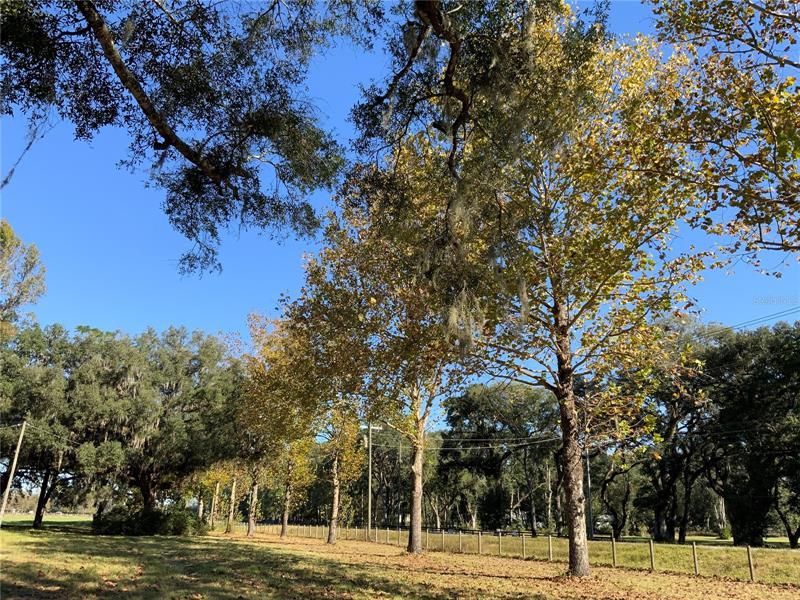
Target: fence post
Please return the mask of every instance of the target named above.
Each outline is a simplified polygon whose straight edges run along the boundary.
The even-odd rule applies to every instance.
[[[441,535],[442,551],[443,553],[445,550],[445,531],[442,527],[441,531]]]
[[[616,567],[617,565],[616,543],[613,533],[612,532],[611,539],[612,561],[612,567]]]
[[[522,540],[522,556],[523,560],[527,558],[526,549],[525,533],[524,532],[521,534]]]
[[[553,536],[549,535],[548,536],[548,560],[551,561],[553,560],[552,538],[552,537]]]
[[[498,540],[498,555],[502,557],[502,531],[499,531]]]
[[[399,547],[401,544],[401,532],[399,524],[397,527],[397,546]]]
[[[427,551],[429,548],[429,530],[430,529],[426,528],[426,538],[425,547]]]
[[[386,529],[386,544],[389,545],[390,543],[389,528],[387,524]]]
[[[751,548],[748,544],[747,547],[747,553],[749,570],[750,582],[755,582],[755,577],[754,566]]]
[[[649,540],[650,563],[650,568],[651,572],[655,572],[655,566],[654,545],[653,540],[651,537]]]
[[[699,574],[698,560],[697,553],[696,542],[692,541],[692,550],[693,560],[694,572],[695,576],[698,576]]]
[[[478,552],[480,556],[482,553],[482,532],[480,531],[478,531]]]
[[[458,536],[459,546],[459,553],[463,553],[462,538],[462,532],[459,528]]]

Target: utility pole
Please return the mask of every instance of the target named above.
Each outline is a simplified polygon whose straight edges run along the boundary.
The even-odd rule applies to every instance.
[[[23,420],[12,463],[10,467],[8,479],[2,502],[2,506],[0,509],[0,526],[1,526],[7,503],[14,477],[23,438],[27,423],[27,421]]]

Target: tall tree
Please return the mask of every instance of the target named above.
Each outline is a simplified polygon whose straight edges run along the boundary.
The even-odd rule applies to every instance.
[[[368,166],[355,170],[342,192],[340,201],[343,207],[341,216],[332,216],[326,236],[327,245],[318,260],[310,264],[304,302],[308,320],[317,323],[328,339],[328,350],[340,357],[328,362],[342,366],[349,392],[357,394],[364,401],[364,410],[370,418],[382,418],[405,437],[412,445],[411,470],[409,552],[422,552],[423,469],[427,426],[434,406],[461,379],[462,371],[457,365],[458,351],[448,338],[446,321],[420,270],[421,258],[413,236],[406,238],[400,228],[390,241],[385,235],[387,209],[396,189],[385,190],[382,186],[383,176]],[[411,177],[409,172],[404,198],[417,202],[416,206],[428,211],[431,194],[422,177]]]
[[[341,33],[366,42],[381,16],[380,4],[333,1],[320,5],[302,0],[250,4],[209,3],[195,0],[126,3],[118,0],[63,2],[52,0],[11,0],[4,2],[2,14],[3,97],[1,109],[4,114],[25,113],[35,125],[48,118],[51,111],[74,125],[76,139],[90,140],[100,128],[110,125],[124,128],[130,139],[129,166],[151,163],[151,181],[166,191],[165,211],[172,225],[192,242],[193,248],[182,257],[183,270],[216,267],[220,229],[238,222],[241,226],[278,229],[286,226],[303,235],[316,225],[307,193],[331,184],[342,162],[337,144],[318,124],[314,109],[302,90],[307,68],[314,51]]]
[[[613,380],[622,370],[643,385],[662,352],[662,332],[653,321],[685,303],[684,288],[704,265],[700,253],[677,254],[670,247],[677,223],[694,205],[697,190],[689,178],[647,176],[665,166],[670,173],[690,171],[683,146],[663,143],[665,118],[684,93],[683,63],[679,56],[664,64],[653,43],[641,38],[631,45],[599,40],[589,51],[572,38],[569,18],[533,20],[528,28],[525,49],[530,62],[515,81],[513,93],[499,89],[494,121],[473,132],[463,163],[464,173],[450,204],[449,230],[460,242],[460,261],[467,264],[455,322],[490,372],[550,390],[558,400],[563,440],[562,469],[570,547],[570,573],[579,577],[589,573],[581,454],[586,432],[610,422],[624,436],[644,396],[642,388],[629,395],[621,395]]]

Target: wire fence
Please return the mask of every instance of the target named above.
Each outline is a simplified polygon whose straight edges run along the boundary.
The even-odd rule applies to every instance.
[[[744,581],[800,585],[800,550],[706,545],[693,542],[687,544],[655,544],[651,541],[617,541],[607,538],[589,541],[590,564],[597,566],[618,567],[650,571],[725,578]],[[568,539],[561,537],[542,535],[536,536],[523,532],[486,532],[482,531],[426,528],[421,535],[425,551],[481,555],[530,560],[568,562]],[[403,547],[408,545],[408,530],[404,528],[374,528],[368,533],[364,527],[347,527],[339,526],[337,540],[361,541]],[[293,524],[288,527],[288,536],[327,540],[328,527],[323,525]],[[266,524],[258,523],[255,530],[256,534],[280,535],[280,524]],[[236,531],[246,531],[247,523],[235,523]]]

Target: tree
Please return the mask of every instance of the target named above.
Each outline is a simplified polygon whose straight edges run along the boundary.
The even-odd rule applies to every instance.
[[[540,490],[544,491],[544,466],[557,443],[557,409],[553,395],[546,391],[516,384],[476,385],[469,387],[464,394],[450,398],[445,401],[447,430],[442,437],[444,445],[451,449],[442,458],[439,465],[440,473],[454,472],[456,480],[465,486],[463,499],[472,527],[476,527],[477,505],[481,505],[481,526],[496,528],[506,525],[511,519],[507,504],[500,506],[491,506],[485,495],[491,488],[506,487],[509,496],[516,491],[523,490],[518,496],[517,506],[527,506],[526,519],[533,535],[537,535],[537,518],[536,505]]]
[[[515,92],[497,100],[496,120],[471,136],[458,193],[453,197],[451,230],[460,242],[467,267],[459,326],[490,372],[551,390],[559,403],[562,440],[562,469],[570,547],[570,573],[581,577],[589,572],[585,522],[581,448],[585,433],[599,426],[626,436],[644,396],[649,370],[661,357],[664,337],[655,320],[685,304],[685,283],[695,280],[704,263],[700,253],[677,254],[669,248],[677,223],[694,204],[696,188],[686,179],[645,175],[666,165],[671,173],[690,170],[681,145],[663,143],[664,119],[684,91],[680,56],[663,64],[652,42],[642,39],[631,45],[599,40],[590,51],[572,42],[569,21],[545,19],[530,24],[526,48],[531,62],[515,81]],[[622,371],[640,383],[636,393],[622,396],[614,380]],[[579,383],[588,391],[578,394]]]
[[[24,244],[15,234],[9,223],[4,218],[0,223],[0,342],[13,335],[13,324],[18,321],[20,308],[28,304],[36,302],[45,291],[44,268],[40,261],[37,246]]]
[[[422,552],[423,471],[427,425],[434,405],[463,378],[457,350],[448,338],[447,325],[435,297],[419,272],[420,256],[413,237],[404,238],[404,229],[395,229],[391,240],[385,234],[388,222],[383,218],[396,190],[382,188],[383,175],[364,165],[354,171],[341,193],[342,216],[331,215],[326,235],[327,244],[319,259],[309,265],[303,302],[307,322],[316,324],[319,333],[327,338],[328,364],[341,366],[347,392],[359,396],[369,420],[381,419],[404,436],[412,445],[409,552]],[[422,177],[412,177],[409,169],[403,198],[416,203],[412,209],[428,210],[431,193]]]
[[[322,455],[331,481],[331,501],[327,544],[335,544],[337,539],[339,518],[340,500],[342,489],[357,478],[361,473],[364,461],[364,451],[362,446],[358,416],[356,407],[344,401],[333,402],[326,416],[320,436],[325,440],[321,445]]]
[[[797,403],[800,367],[800,324],[779,324],[772,329],[762,328],[752,332],[720,333],[718,342],[703,354],[707,394],[716,406],[717,416],[705,429],[714,444],[708,458],[708,475],[711,484],[724,499],[730,521],[735,544],[762,546],[770,512],[774,507],[787,517],[789,507],[786,502],[798,490],[785,487],[792,479],[800,446],[797,424],[799,416]],[[791,539],[794,533],[786,518],[783,522]]]
[[[257,353],[247,358],[248,376],[247,390],[240,413],[242,421],[252,436],[254,450],[250,461],[255,470],[261,462],[282,489],[283,507],[281,537],[286,535],[289,515],[299,493],[310,483],[313,473],[311,466],[312,430],[323,409],[320,395],[326,389],[324,385],[317,386],[318,378],[310,353],[308,330],[284,320],[271,321],[253,314],[250,318],[250,331]]]
[[[151,330],[138,337],[135,342],[138,349],[146,358],[146,376],[149,382],[149,395],[141,394],[136,397],[136,414],[142,415],[142,428],[135,431],[127,448],[128,478],[140,493],[145,510],[154,510],[159,494],[173,490],[183,478],[231,454],[230,442],[233,438],[233,409],[237,404],[244,377],[240,365],[228,356],[224,345],[214,337],[197,332],[191,335],[184,329],[170,328],[160,336]]]
[[[195,245],[181,260],[182,270],[216,267],[220,229],[237,222],[242,226],[274,229],[287,226],[302,235],[315,227],[315,217],[306,197],[311,190],[330,185],[342,163],[341,153],[331,136],[319,127],[313,108],[301,91],[307,68],[314,51],[341,33],[366,42],[382,15],[379,4],[331,1],[323,7],[302,0],[241,6],[185,0],[167,3],[159,1],[131,4],[114,0],[98,3],[88,0],[66,3],[49,0],[12,0],[4,3],[2,18],[3,93],[2,112],[28,114],[34,128],[52,111],[74,124],[76,139],[89,140],[105,125],[122,127],[131,139],[128,166],[152,163],[152,182],[166,191],[165,211],[172,225]],[[262,177],[269,175],[269,185],[262,185]]]
[[[798,207],[800,192],[800,113],[800,88],[797,83],[800,67],[795,53],[800,27],[800,8],[791,0],[773,0],[732,2],[687,0],[650,0],[653,6],[660,39],[688,52],[698,81],[690,94],[676,103],[671,117],[675,125],[670,140],[679,139],[689,145],[696,158],[696,173],[706,198],[704,207],[692,220],[706,231],[735,235],[741,241],[730,245],[732,251],[739,251],[742,241],[746,251],[754,256],[760,248],[794,251],[800,250],[800,221]],[[726,223],[717,209],[732,207],[735,212],[726,211]]]

